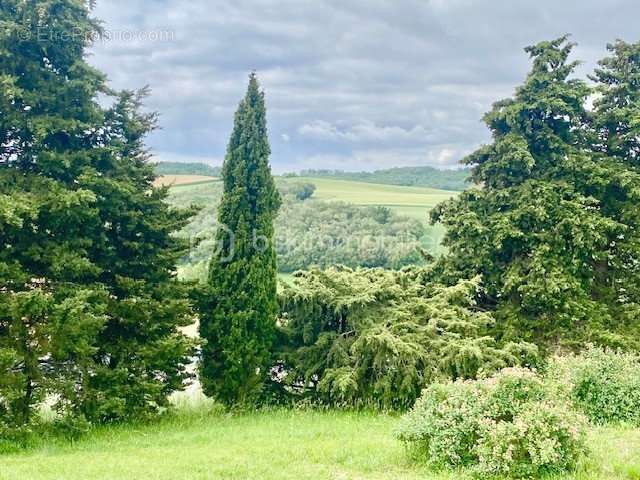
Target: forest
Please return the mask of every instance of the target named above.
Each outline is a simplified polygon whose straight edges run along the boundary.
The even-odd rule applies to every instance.
[[[459,170],[410,167],[359,173],[313,169],[280,176],[273,175],[266,92],[256,72],[249,73],[245,93],[228,119],[230,130],[223,166],[157,163],[145,142],[158,127],[159,113],[146,110],[150,90],[116,90],[86,58],[91,40],[103,27],[92,15],[92,1],[0,1],[0,478],[231,478],[478,478],[635,479],[640,467],[640,43],[612,42],[595,70],[581,76],[574,43],[566,35],[525,47],[530,71],[509,98],[497,99],[483,119],[492,139],[463,159]],[[194,183],[157,183],[160,176],[196,175]],[[51,35],[35,34],[45,26]]]

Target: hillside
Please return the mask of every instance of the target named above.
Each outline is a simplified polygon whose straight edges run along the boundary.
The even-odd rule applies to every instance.
[[[220,175],[221,168],[202,163],[194,162],[158,162],[155,167],[156,174],[161,176],[170,175],[194,175],[216,177]]]
[[[354,267],[360,266],[396,268],[421,262],[420,247],[435,255],[443,253],[441,242],[444,232],[442,225],[428,225],[428,212],[437,204],[458,194],[454,192],[428,188],[385,185],[325,178],[292,177],[277,177],[276,180],[284,200],[276,224],[279,272],[289,272],[315,265],[325,267],[336,263]],[[182,263],[180,270],[184,278],[197,278],[203,275],[214,244],[216,209],[221,196],[221,181],[199,180],[195,176],[192,183],[173,184],[169,201],[176,206],[198,205],[204,208],[179,234],[185,238],[202,240]],[[311,183],[316,187],[312,197],[306,200],[298,200],[294,194],[298,187]]]
[[[426,187],[445,190],[460,191],[470,187],[466,180],[470,174],[470,169],[444,170],[425,166],[423,167],[399,167],[371,172],[349,172],[338,170],[303,170],[299,175],[289,174],[293,176],[323,178],[329,178],[341,180],[348,180],[371,183],[404,186]]]
[[[439,203],[455,196],[457,192],[431,188],[369,183],[358,180],[350,180],[316,177],[295,177],[295,181],[313,183],[316,187],[314,198],[327,201],[341,201],[361,206],[383,206],[388,207],[400,214],[419,219],[426,222],[428,211]],[[282,179],[288,181],[292,179]]]

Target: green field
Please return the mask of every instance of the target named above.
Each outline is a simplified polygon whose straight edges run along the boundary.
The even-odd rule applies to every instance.
[[[458,192],[419,187],[400,186],[366,183],[362,182],[322,178],[302,177],[278,177],[276,182],[304,182],[313,183],[317,188],[312,197],[322,201],[341,201],[361,206],[387,206],[399,214],[428,223],[428,212],[437,204],[455,196]],[[186,206],[193,203],[202,206],[208,206],[219,197],[221,186],[219,180],[176,185],[171,188],[172,203],[182,206]],[[424,247],[433,254],[443,254],[443,249],[440,245],[445,232],[443,227],[439,225],[428,225],[426,231],[426,235],[422,240]]]
[[[382,414],[283,410],[232,416],[219,413],[201,413],[197,410],[188,414],[184,413],[152,425],[103,428],[74,444],[55,441],[35,450],[3,457],[0,463],[0,480],[176,480],[247,479],[261,480],[302,479],[390,479],[453,480],[470,478],[460,473],[435,473],[408,460],[402,444],[394,439],[392,432],[398,418]],[[636,480],[640,478],[640,430],[606,428],[593,430],[590,434],[591,456],[576,474],[556,478],[579,480],[606,480],[621,479]]]
[[[431,209],[440,203],[458,195],[458,192],[421,187],[400,186],[311,177],[296,177],[294,181],[313,183],[317,188],[314,194],[314,198],[325,201],[341,201],[363,206],[386,206],[401,215],[417,219],[427,223],[429,219],[428,214]],[[423,243],[425,248],[433,254],[442,254],[444,250],[441,243],[446,230],[440,225],[428,225]]]
[[[317,188],[312,198],[325,201],[341,201],[362,206],[387,206],[402,215],[408,216],[426,221],[428,212],[436,205],[441,202],[456,196],[458,192],[419,187],[399,186],[367,183],[355,181],[337,180],[332,179],[303,177],[285,178],[279,177],[278,182],[304,182],[313,183]],[[214,180],[194,180],[193,182],[176,184],[171,188],[173,196],[187,198],[197,204],[206,205],[208,200],[212,195],[218,181]]]
[[[440,190],[429,188],[375,184],[361,182],[319,178],[296,177],[294,181],[314,183],[317,188],[314,194],[314,198],[327,201],[343,201],[357,205],[368,206],[376,205],[387,206],[400,214],[427,221],[427,212],[440,202],[456,196],[459,192]]]

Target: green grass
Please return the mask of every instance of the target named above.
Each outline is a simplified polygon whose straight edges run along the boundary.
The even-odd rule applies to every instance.
[[[259,480],[302,479],[399,479],[450,480],[468,478],[461,473],[434,473],[407,460],[403,446],[391,435],[397,419],[384,414],[282,410],[229,416],[219,413],[203,414],[201,410],[195,410],[189,414],[180,414],[153,425],[103,428],[74,444],[55,442],[36,450],[0,457],[0,480],[74,480],[149,479],[158,480],[251,479]],[[640,430],[604,428],[590,432],[590,443],[593,453],[577,473],[557,478],[576,480],[640,479]]]
[[[427,221],[427,212],[439,203],[457,195],[457,192],[448,191],[429,188],[375,184],[361,182],[320,178],[295,177],[294,182],[307,182],[315,184],[317,188],[314,194],[314,198],[327,201],[342,201],[363,206],[379,205],[388,207],[400,214]]]

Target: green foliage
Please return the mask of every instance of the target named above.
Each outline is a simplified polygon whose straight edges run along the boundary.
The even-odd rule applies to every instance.
[[[420,254],[421,240],[425,234],[425,225],[420,221],[399,215],[383,207],[358,207],[344,202],[325,202],[311,199],[302,203],[289,201],[286,198],[278,218],[276,235],[279,271],[290,272],[311,267],[326,268],[337,264],[353,267],[381,267],[395,269],[423,262]]]
[[[470,173],[469,169],[449,170],[442,170],[431,167],[398,167],[389,169],[370,172],[347,172],[339,170],[303,170],[298,176],[305,177],[332,178],[365,182],[370,183],[394,185],[427,187],[446,190],[459,191],[465,190],[470,185],[467,183]],[[287,176],[296,176],[294,173]]]
[[[144,136],[154,127],[156,115],[141,113],[141,102],[146,92],[112,92],[105,84],[105,76],[88,65],[84,58],[89,39],[100,31],[85,2],[72,0],[25,2],[12,0],[0,3],[0,83],[0,230],[0,411],[3,423],[16,431],[28,431],[38,406],[47,396],[56,400],[55,410],[62,416],[83,416],[92,421],[106,421],[153,413],[166,403],[167,394],[182,387],[192,343],[178,332],[178,326],[191,322],[189,307],[175,281],[175,261],[185,253],[186,242],[172,238],[169,233],[184,226],[192,212],[172,210],[164,202],[167,190],[153,188],[154,173],[143,144]]]
[[[411,406],[424,386],[438,377],[472,378],[482,371],[494,371],[506,366],[529,362],[535,358],[535,347],[525,344],[496,342],[490,334],[493,324],[493,317],[475,308],[475,298],[479,290],[479,279],[461,282],[453,287],[423,283],[423,270],[409,270],[396,272],[379,269],[353,270],[344,267],[295,273],[293,286],[286,286],[281,293],[281,312],[274,358],[276,362],[272,371],[273,381],[286,393],[296,398],[309,396],[315,401],[327,404],[403,408]]]
[[[577,63],[568,60],[573,45],[563,38],[526,48],[533,60],[533,67],[524,84],[517,89],[514,97],[497,102],[484,119],[493,134],[493,143],[482,147],[466,159],[465,164],[473,165],[472,180],[484,188],[471,189],[433,210],[431,220],[443,223],[447,229],[444,244],[450,253],[436,267],[437,277],[449,283],[481,274],[485,285],[485,292],[480,302],[483,307],[494,311],[504,338],[523,339],[542,345],[559,343],[578,348],[585,340],[627,348],[638,348],[639,277],[638,204],[640,192],[640,173],[620,160],[597,152],[591,118],[584,105],[592,90],[581,80],[570,77]]]
[[[287,182],[279,188],[282,194],[283,186],[286,190],[286,194],[290,194],[294,195],[297,200],[303,201],[307,199],[311,198],[317,187],[314,184],[306,182]]]
[[[435,383],[426,388],[414,407],[402,420],[397,430],[397,437],[406,442],[415,458],[426,460],[432,467],[469,467],[480,476],[505,476],[519,478],[538,478],[543,474],[561,472],[573,469],[586,451],[583,419],[561,403],[552,398],[541,377],[527,369],[508,368],[484,380]]]
[[[592,421],[599,424],[624,422],[639,426],[640,422],[640,355],[592,347],[577,355],[557,356],[550,360],[547,374],[550,383],[560,395],[568,399]]]
[[[226,404],[246,404],[252,402],[259,391],[267,373],[277,314],[276,281],[276,258],[273,223],[281,201],[272,176],[268,161],[270,150],[267,135],[264,95],[260,90],[255,74],[251,74],[247,92],[236,113],[234,126],[222,171],[224,190],[218,213],[218,223],[224,227],[217,230],[216,239],[219,246],[211,261],[208,288],[200,300],[200,335],[204,340],[200,376],[205,393]]]
[[[156,175],[160,176],[165,175],[197,175],[217,177],[221,175],[221,168],[212,166],[204,163],[190,162],[160,162],[155,165],[154,171]]]

